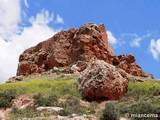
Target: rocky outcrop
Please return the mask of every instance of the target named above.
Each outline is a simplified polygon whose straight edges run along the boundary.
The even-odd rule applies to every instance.
[[[114,100],[118,99],[119,97],[124,95],[127,91],[128,87],[128,80],[126,75],[124,71],[120,69],[118,69],[114,66],[105,62],[102,60],[92,60],[91,62],[85,70],[83,71],[78,79],[78,88],[80,92],[84,98],[94,99],[98,99],[102,98]]]
[[[30,98],[27,96],[21,95],[23,96],[18,96],[17,98],[12,100],[12,107],[20,109],[24,109],[29,106],[33,106],[35,104],[35,100],[31,98]]]
[[[137,76],[142,76],[143,73],[141,67],[138,66],[135,62],[135,57],[134,56],[129,54],[130,55],[124,55],[114,56],[112,62],[113,65],[116,66],[117,66],[125,71],[130,74]]]
[[[125,55],[115,56],[113,50],[109,44],[108,39],[104,25],[102,24],[99,26],[95,24],[91,23],[89,23],[84,25],[77,29],[72,28],[67,31],[63,31],[63,30],[55,35],[51,38],[33,47],[28,49],[21,54],[19,59],[19,63],[17,71],[17,76],[23,75],[24,76],[31,75],[29,74],[41,73],[57,68],[63,69],[64,74],[65,73],[75,73],[83,71],[86,67],[91,58],[95,58],[100,60],[104,60],[106,62],[114,65],[124,70],[128,73],[137,76],[147,77],[151,75],[145,74],[144,74],[141,68],[137,65],[135,61],[135,57],[131,55]],[[76,66],[76,71],[72,69],[73,67],[71,66]]]
[[[23,81],[23,76],[15,76],[10,78],[5,82],[7,83],[11,83],[16,82]]]
[[[24,109],[29,106],[34,106],[35,104],[35,100],[31,98],[30,98],[27,96],[22,95],[24,96],[19,96],[15,99],[12,100],[12,107],[20,109]]]
[[[78,64],[76,65],[80,68],[79,72],[80,71],[84,70],[88,61],[92,58],[96,58],[104,60],[110,63],[111,63],[111,59],[114,54],[113,51],[108,42],[106,31],[103,24],[99,26],[98,26],[94,24],[86,24],[77,29],[71,28],[70,30],[66,31],[62,31],[58,33],[48,40],[40,43],[36,46],[28,49],[22,54],[20,55],[19,62],[20,62],[18,66],[17,75],[27,75],[35,73],[40,73],[49,70],[54,68],[52,67],[63,67],[71,65],[75,63]]]
[[[126,55],[124,55],[114,56],[112,59],[112,63],[113,65],[122,69],[126,72],[131,75],[145,77],[153,78],[154,77],[150,74],[144,73],[139,65],[136,64],[136,60],[134,56],[130,54]]]
[[[1,108],[0,111],[0,120],[7,120],[8,117],[12,111],[12,108]]]

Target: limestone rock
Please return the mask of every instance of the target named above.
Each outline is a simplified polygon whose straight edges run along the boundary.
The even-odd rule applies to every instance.
[[[119,71],[116,67],[103,61],[104,60],[92,60],[91,62],[85,70],[83,71],[78,79],[78,88],[83,97],[91,99],[97,99],[104,98],[114,100],[118,99],[119,97],[124,95],[127,91],[128,87],[128,79],[122,74],[122,70],[120,73]]]
[[[59,107],[38,107],[35,109],[39,112],[46,111],[51,111],[55,112],[56,111],[57,112],[61,110],[63,110],[63,108]]]

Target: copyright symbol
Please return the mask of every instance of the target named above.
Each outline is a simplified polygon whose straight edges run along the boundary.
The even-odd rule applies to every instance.
[[[126,117],[128,118],[130,116],[129,113],[126,113],[125,116]]]

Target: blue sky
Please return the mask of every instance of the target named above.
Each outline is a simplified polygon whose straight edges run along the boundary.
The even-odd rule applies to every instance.
[[[93,0],[1,0],[0,3],[0,59],[0,80],[1,82],[5,81],[8,77],[15,75],[17,67],[19,55],[26,49],[32,46],[37,44],[37,43],[50,37],[62,29],[68,29],[72,27],[77,28],[82,25],[89,22],[93,22],[97,24],[104,23],[106,27],[110,43],[114,49],[116,55],[123,54],[133,54],[136,58],[137,63],[141,66],[144,71],[153,74],[155,78],[160,78],[160,72],[159,68],[160,60],[160,21],[159,23],[160,15],[159,13],[160,9],[160,1],[158,0],[104,0],[95,1]]]

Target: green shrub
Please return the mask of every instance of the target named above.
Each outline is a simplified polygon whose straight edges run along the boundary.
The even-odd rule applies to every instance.
[[[58,113],[58,115],[62,116],[66,116],[70,115],[70,112],[68,110],[64,109],[65,110],[60,110]]]
[[[11,103],[12,99],[15,99],[16,95],[16,90],[7,90],[1,93],[0,94],[0,108],[3,107],[11,107]]]
[[[134,97],[138,99],[144,96],[151,96],[155,95],[160,92],[160,82],[156,81],[150,81],[146,82],[129,82],[129,87],[128,94],[126,95]]]
[[[23,118],[27,118],[25,119],[30,120],[30,118],[34,118],[33,119],[36,117],[47,117],[55,115],[57,115],[57,113],[53,111],[46,111],[38,112],[35,108],[35,106],[28,106],[27,108],[23,109],[13,108],[13,109],[8,119],[6,120],[24,120],[22,119],[26,120]]]
[[[62,105],[59,105],[65,109],[61,111],[57,114],[61,115],[65,115],[63,116],[68,115],[75,114],[80,115],[87,114],[88,111],[90,111],[90,108],[85,106],[82,106],[80,103],[80,99],[79,99],[75,97],[71,96],[69,97],[65,100],[66,101],[60,104]]]
[[[33,97],[36,101],[36,106],[53,106],[58,104],[58,97],[56,95],[52,94],[47,97],[46,97],[43,95],[39,93],[39,94],[33,96]]]
[[[129,115],[134,114],[158,114],[156,115],[160,114],[160,104],[155,105],[150,102],[144,101],[139,101],[141,102],[136,102],[131,104],[127,104],[120,107],[120,111],[123,115],[124,114],[128,113]],[[144,117],[146,118],[140,117],[136,117],[133,119],[138,120],[149,120],[153,119],[151,120],[156,120],[156,118],[154,119],[155,118],[150,118]]]
[[[98,103],[96,102],[91,102],[89,108],[89,112],[94,114],[95,112],[96,114],[96,109],[99,109]]]
[[[31,118],[36,117],[41,115],[37,112],[36,112],[34,107],[28,106],[30,107],[28,107],[24,109],[13,108],[12,112],[9,118],[9,120],[17,120],[23,118]]]
[[[53,106],[58,105],[58,96],[54,94],[50,94],[52,95],[49,95],[47,99],[48,99],[48,101],[46,105],[47,106]]]
[[[67,98],[64,104],[66,105],[64,106],[72,106],[79,105],[80,104],[80,100],[78,98],[70,96],[70,97]]]
[[[39,93],[38,95],[34,95],[33,98],[34,99],[36,100],[36,106],[46,106],[46,105],[48,101],[47,99],[43,97],[43,95]]]
[[[105,104],[105,108],[102,112],[102,117],[99,119],[104,120],[118,120],[119,116],[119,111],[115,104],[112,102],[108,102]]]

